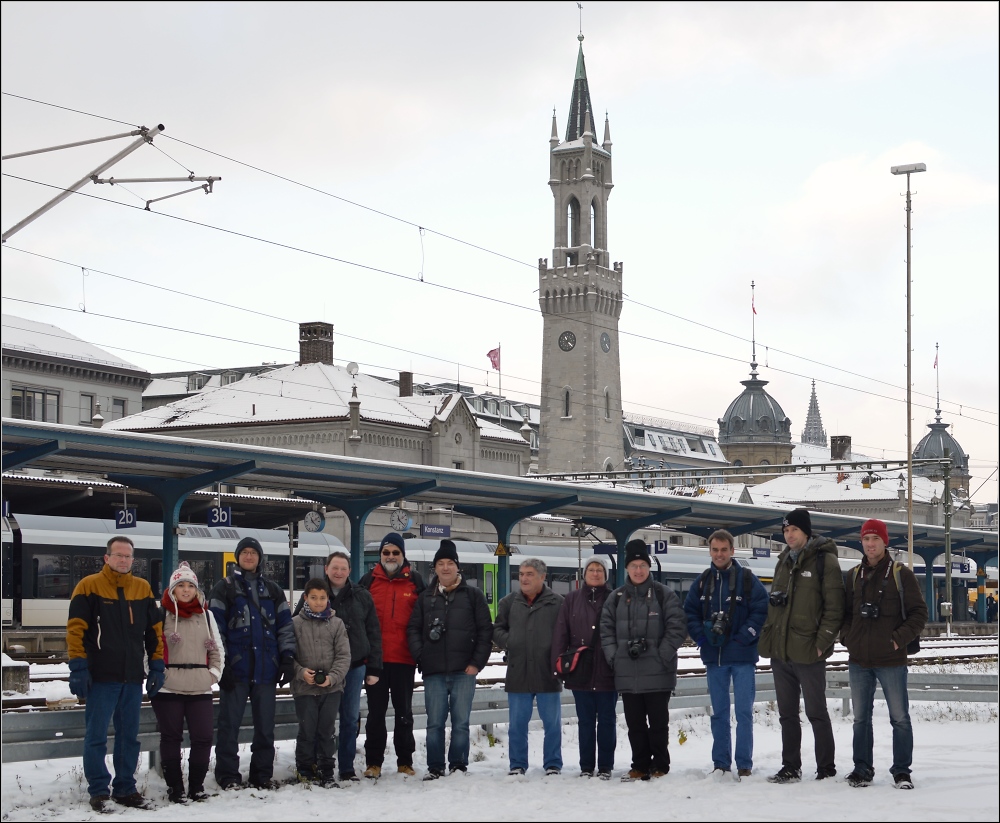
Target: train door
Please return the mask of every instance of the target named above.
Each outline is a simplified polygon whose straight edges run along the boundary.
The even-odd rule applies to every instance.
[[[19,594],[21,565],[20,560],[20,553],[15,545],[17,537],[11,528],[7,518],[3,518],[2,545],[2,574],[0,578],[2,582],[2,625],[4,629],[16,628],[20,626],[20,605],[21,599]]]
[[[233,570],[236,565],[235,553],[231,552],[225,552],[223,555],[223,577],[228,576]]]
[[[486,597],[490,609],[491,619],[495,621],[497,612],[496,582],[497,580],[497,564],[484,564],[483,571],[482,589]]]

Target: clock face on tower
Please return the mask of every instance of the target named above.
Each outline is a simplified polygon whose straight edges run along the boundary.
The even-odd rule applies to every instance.
[[[564,351],[569,352],[576,346],[576,337],[574,333],[568,330],[563,332],[559,335],[558,342],[559,347]]]
[[[606,333],[602,333],[600,340],[601,347],[604,352],[607,353],[610,351],[611,345],[611,341],[610,336]]]

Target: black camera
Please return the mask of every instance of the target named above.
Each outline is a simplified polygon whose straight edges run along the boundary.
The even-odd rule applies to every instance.
[[[715,612],[712,616],[711,632],[716,635],[720,636],[726,634],[729,626],[729,617],[728,613],[720,611],[721,612]]]
[[[313,676],[315,685],[322,685],[326,682],[328,674],[325,670],[321,669],[316,669]]]
[[[644,638],[635,639],[629,640],[627,646],[627,652],[630,659],[636,659],[640,657],[642,653],[646,651],[647,647],[646,639]]]
[[[769,596],[770,605],[777,607],[783,607],[787,605],[788,599],[787,592],[779,591],[772,591]]]
[[[434,618],[428,630],[428,636],[430,641],[435,642],[440,641],[446,630],[446,626],[441,618]]]
[[[880,608],[877,603],[865,602],[860,605],[860,614],[862,617],[875,619],[879,617],[880,613]]]

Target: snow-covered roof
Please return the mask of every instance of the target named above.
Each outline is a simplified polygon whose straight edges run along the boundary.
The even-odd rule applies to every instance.
[[[129,362],[118,356],[84,341],[67,331],[54,325],[39,322],[4,313],[2,317],[3,339],[3,349],[80,361],[107,367],[146,373],[146,369]]]
[[[355,379],[341,366],[318,363],[302,365],[292,365],[255,375],[225,386],[209,386],[196,394],[105,424],[105,428],[128,430],[215,426],[298,421],[347,417],[353,388],[356,383],[361,419],[425,428],[435,419],[443,420],[450,416],[456,402],[464,402],[459,395],[439,395],[400,397],[396,386],[360,373]],[[490,438],[524,442],[519,434],[480,419],[481,434]],[[170,393],[187,392],[186,378],[179,378],[184,384],[162,381]]]
[[[905,470],[875,473],[876,479],[867,490],[862,481],[868,474],[867,470],[838,473],[821,474],[813,472],[800,472],[793,474],[784,474],[749,488],[749,492],[754,504],[796,502],[845,501],[849,500],[870,501],[899,500],[900,476],[905,479]],[[914,475],[913,480],[913,501],[929,503],[935,496],[939,501],[943,495],[943,483]]]
[[[827,462],[831,461],[831,450],[829,446],[822,446],[797,442],[793,442],[792,464],[811,464]],[[859,462],[879,459],[852,450],[845,460]]]
[[[145,389],[143,392],[143,398],[149,398],[167,396],[175,396],[189,393],[188,388],[188,378],[184,376],[167,378],[154,378]]]

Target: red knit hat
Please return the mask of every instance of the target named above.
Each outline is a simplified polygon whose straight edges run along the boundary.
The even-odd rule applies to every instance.
[[[875,534],[881,538],[886,547],[889,545],[889,538],[886,525],[883,521],[876,519],[869,519],[863,525],[861,529],[861,537],[870,534]]]

